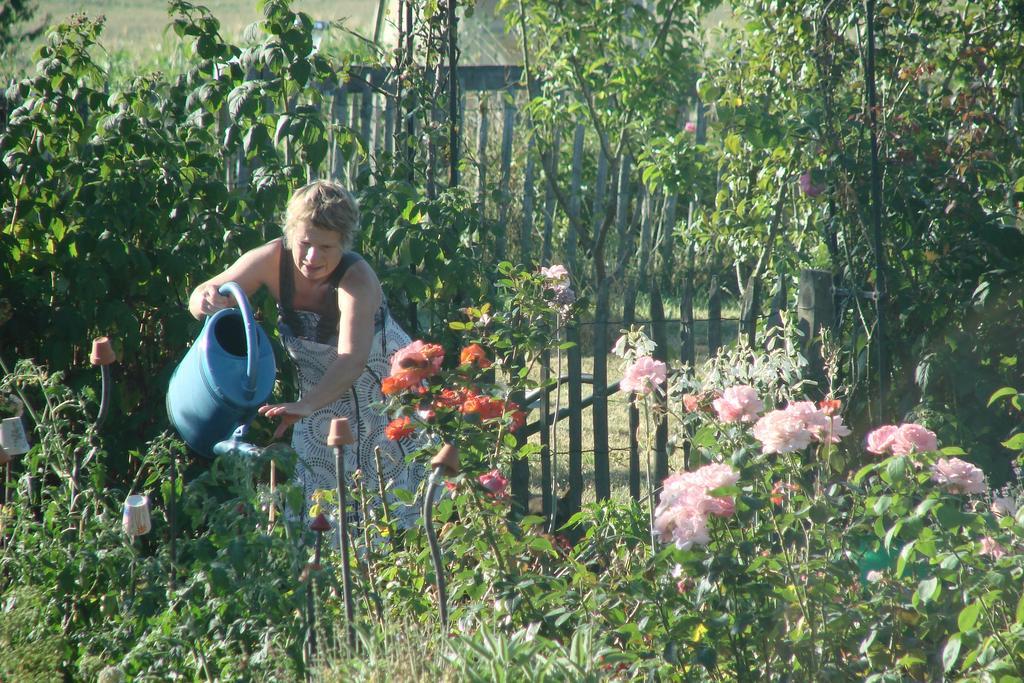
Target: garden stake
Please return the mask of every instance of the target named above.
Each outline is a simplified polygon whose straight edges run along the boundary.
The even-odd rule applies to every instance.
[[[174,590],[176,582],[176,516],[177,470],[177,452],[172,449],[170,464],[170,480],[171,488],[168,503],[168,527],[169,541],[168,546],[170,562],[169,587]]]
[[[268,534],[272,531],[274,527],[276,519],[276,502],[275,498],[276,486],[276,468],[275,461],[271,457],[270,466],[270,500],[268,514]]]
[[[374,559],[374,552],[370,537],[368,521],[370,517],[367,504],[366,490],[363,484],[361,476],[355,480],[358,493],[360,510],[363,522],[362,527],[364,539],[364,557],[361,561],[357,556],[357,563],[369,590],[366,602],[368,611],[372,608],[381,626],[384,626],[383,606],[375,582],[372,577],[371,564]],[[355,474],[360,475],[360,469]]]
[[[103,336],[93,339],[90,361],[92,365],[100,367],[101,375],[101,398],[99,411],[95,423],[97,430],[104,421],[108,413],[111,387],[111,371],[110,366],[116,359],[109,337]]]
[[[354,438],[347,418],[336,418],[332,420],[327,442],[335,450],[338,499],[339,543],[341,549],[343,588],[349,647],[355,649],[355,636],[349,555],[346,506],[344,452],[345,446],[354,443]]]
[[[307,590],[307,606],[309,630],[309,646],[311,655],[315,656],[317,648],[316,637],[316,613],[314,596],[315,592],[315,580],[313,576],[313,572],[309,572],[309,584]],[[315,551],[313,569],[318,570],[321,566],[322,538],[324,532],[331,530],[331,525],[324,514],[320,512],[308,527],[316,533]]]
[[[378,492],[380,497],[381,503],[383,521],[387,531],[388,542],[393,546],[394,544],[394,532],[387,503],[384,480],[383,479],[383,469],[381,457],[382,453],[380,446],[375,446],[374,451],[375,464],[377,475]]]
[[[436,488],[442,478],[446,476],[453,476],[459,472],[459,451],[455,445],[446,443],[438,453],[432,459],[430,464],[432,469],[429,479],[424,500],[423,517],[435,575],[435,583],[438,591],[439,613],[443,635],[448,633],[448,618],[446,584],[439,543],[432,522],[433,501]]]

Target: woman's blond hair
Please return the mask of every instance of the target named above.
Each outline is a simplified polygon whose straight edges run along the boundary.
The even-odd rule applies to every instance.
[[[313,227],[338,233],[341,237],[341,245],[344,250],[350,249],[359,226],[359,210],[357,202],[350,192],[338,183],[325,180],[316,180],[296,190],[287,204],[284,228],[285,243],[291,247],[290,238],[295,229],[308,224]]]

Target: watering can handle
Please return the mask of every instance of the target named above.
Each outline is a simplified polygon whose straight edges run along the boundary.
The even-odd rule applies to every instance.
[[[253,313],[245,293],[236,282],[231,281],[219,286],[220,295],[232,295],[237,303],[242,314],[246,340],[247,351],[245,396],[248,400],[255,394],[257,354],[257,340],[256,325]]]

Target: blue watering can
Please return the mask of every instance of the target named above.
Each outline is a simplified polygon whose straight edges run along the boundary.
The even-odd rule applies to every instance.
[[[227,282],[219,288],[220,294],[233,296],[239,308],[223,309],[207,317],[202,331],[172,375],[166,398],[167,411],[172,425],[190,448],[203,457],[210,458],[231,451],[238,451],[251,454],[255,447],[241,440],[258,408],[266,402],[272,391],[276,377],[276,365],[269,339],[263,329],[256,323],[245,293],[236,282]]]

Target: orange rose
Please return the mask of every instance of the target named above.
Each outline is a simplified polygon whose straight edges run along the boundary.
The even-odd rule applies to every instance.
[[[474,343],[463,349],[460,355],[460,364],[467,365],[475,365],[481,369],[485,369],[492,366],[492,362],[488,358],[484,349],[478,344]]]
[[[400,417],[390,422],[385,428],[385,435],[389,440],[397,441],[411,436],[415,431],[410,422],[409,417]]]

